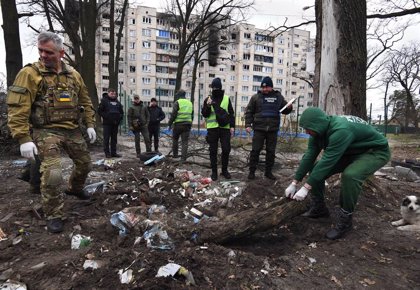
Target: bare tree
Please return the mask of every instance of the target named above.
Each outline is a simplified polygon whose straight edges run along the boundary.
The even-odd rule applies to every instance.
[[[203,32],[208,31],[212,28],[226,29],[226,25],[230,25],[238,20],[243,19],[244,11],[253,5],[253,0],[229,0],[225,1],[215,0],[188,0],[184,1],[178,0],[169,0],[165,13],[172,16],[170,18],[171,26],[177,32],[179,48],[177,74],[176,78],[175,91],[179,90],[181,85],[183,70],[194,55],[194,47],[199,49],[203,47],[196,44],[202,41]]]
[[[388,59],[385,72],[384,77],[390,79],[392,85],[398,85],[402,87],[406,98],[405,105],[405,118],[404,127],[407,128],[410,124],[416,128],[418,128],[419,117],[418,96],[416,99],[416,94],[420,86],[420,81],[418,77],[420,73],[420,54],[419,43],[413,43],[409,46],[405,46],[398,50],[393,50],[388,53]]]

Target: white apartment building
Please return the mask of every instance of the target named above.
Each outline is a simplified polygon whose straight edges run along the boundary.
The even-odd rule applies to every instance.
[[[202,61],[199,66],[198,77],[196,87],[194,107],[195,114],[194,125],[201,121],[199,115],[204,97],[210,94],[209,85],[214,77],[220,77],[226,94],[230,96],[236,113],[236,126],[244,126],[243,116],[250,97],[259,90],[262,79],[266,76],[270,76],[273,80],[274,88],[281,91],[287,101],[294,97],[298,98],[294,105],[295,111],[290,115],[293,121],[297,119],[297,113],[301,114],[307,106],[312,106],[312,98],[313,92],[310,85],[313,72],[307,72],[308,63],[313,62],[313,42],[310,38],[310,32],[297,29],[293,29],[278,36],[270,36],[269,32],[248,24],[229,27],[229,32],[223,34],[228,37],[228,43],[219,46],[219,54],[216,66],[210,66],[208,61]],[[163,122],[167,121],[172,110],[178,58],[178,36],[175,31],[166,20],[167,16],[154,8],[142,6],[128,8],[124,29],[119,67],[119,89],[122,93],[121,101],[126,108],[130,105],[133,94],[138,94],[143,101],[148,102],[154,96],[168,117]],[[98,92],[105,92],[108,88],[108,80],[109,26],[106,19],[101,19],[97,35],[97,72],[96,77]],[[187,91],[187,97],[191,96],[192,74],[192,62],[184,68],[181,88]]]

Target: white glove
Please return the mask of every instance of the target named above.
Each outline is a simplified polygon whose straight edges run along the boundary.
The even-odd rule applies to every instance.
[[[285,190],[285,196],[291,198],[292,198],[295,193],[296,193],[297,189],[297,183],[293,181]]]
[[[309,189],[307,189],[307,188],[303,186],[293,197],[293,199],[298,200],[296,201],[301,201],[305,199],[309,191]]]
[[[36,145],[32,142],[27,142],[20,145],[20,151],[22,156],[26,158],[35,159],[34,155],[38,155],[38,151]]]
[[[94,129],[95,128],[87,128],[87,133],[89,137],[90,141],[91,144],[95,142],[96,138],[96,133]]]

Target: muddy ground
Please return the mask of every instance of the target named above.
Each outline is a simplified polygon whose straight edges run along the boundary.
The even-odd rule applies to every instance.
[[[22,168],[19,156],[10,151],[0,157],[0,227],[7,237],[0,244],[0,285],[8,279],[24,283],[28,289],[316,289],[342,288],[347,289],[420,289],[420,233],[404,232],[395,229],[390,223],[400,218],[399,205],[403,197],[409,194],[420,196],[420,184],[397,177],[392,167],[382,176],[375,176],[364,189],[354,216],[354,229],[343,239],[331,242],[323,237],[330,226],[333,218],[313,220],[297,216],[267,231],[221,245],[212,243],[198,244],[194,243],[194,218],[187,214],[194,204],[209,199],[211,203],[194,206],[211,218],[223,220],[224,216],[251,208],[263,208],[265,204],[281,198],[285,187],[289,184],[301,153],[282,153],[282,144],[278,149],[275,174],[278,178],[276,182],[264,178],[260,170],[255,181],[248,182],[246,164],[248,152],[243,144],[234,149],[232,160],[232,180],[240,181],[229,186],[222,177],[201,190],[188,188],[184,193],[177,170],[189,170],[204,177],[210,176],[206,148],[201,140],[191,146],[192,155],[184,165],[169,158],[153,166],[145,166],[135,156],[131,137],[120,139],[122,158],[116,159],[115,167],[107,171],[102,163],[103,155],[99,146],[91,148],[94,165],[88,183],[106,181],[105,191],[96,192],[91,201],[80,201],[73,197],[66,196],[65,211],[66,217],[64,233],[48,234],[39,206],[40,196],[28,193],[28,184],[18,179]],[[153,204],[166,206],[166,214],[148,216],[152,220],[159,220],[173,242],[164,241],[155,248],[150,248],[142,234],[152,226],[145,226],[147,212]],[[137,207],[143,218],[125,237],[119,236],[119,230],[110,223],[111,215],[128,207]],[[420,158],[419,145],[400,147],[394,143],[393,159]],[[176,263],[190,271],[190,276],[177,274],[167,277],[156,277],[159,268],[169,263]],[[338,201],[339,181],[337,176],[328,180],[326,200],[331,210]],[[71,249],[71,234],[89,236],[92,240],[88,245],[79,249]],[[131,271],[132,278],[129,284],[122,284],[118,271]],[[71,161],[63,156],[63,166],[67,181],[71,168]],[[86,259],[100,263],[99,269],[84,269]],[[163,182],[150,189],[149,182],[156,177]],[[162,152],[169,153],[169,143],[162,140]],[[182,226],[183,235],[177,231],[176,224]],[[173,247],[167,251],[158,248],[167,246]],[[191,275],[196,285],[191,285]],[[206,223],[206,216],[199,223]]]

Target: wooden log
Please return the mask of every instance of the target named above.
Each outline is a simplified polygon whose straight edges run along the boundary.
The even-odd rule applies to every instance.
[[[227,216],[221,220],[214,221],[212,220],[202,220],[195,228],[196,237],[195,241],[199,244],[209,242],[221,244],[237,239],[246,237],[258,232],[262,232],[270,229],[295,216],[299,215],[307,209],[308,197],[304,202],[299,202],[283,197],[280,200],[269,203],[262,207],[254,208],[233,214]]]

